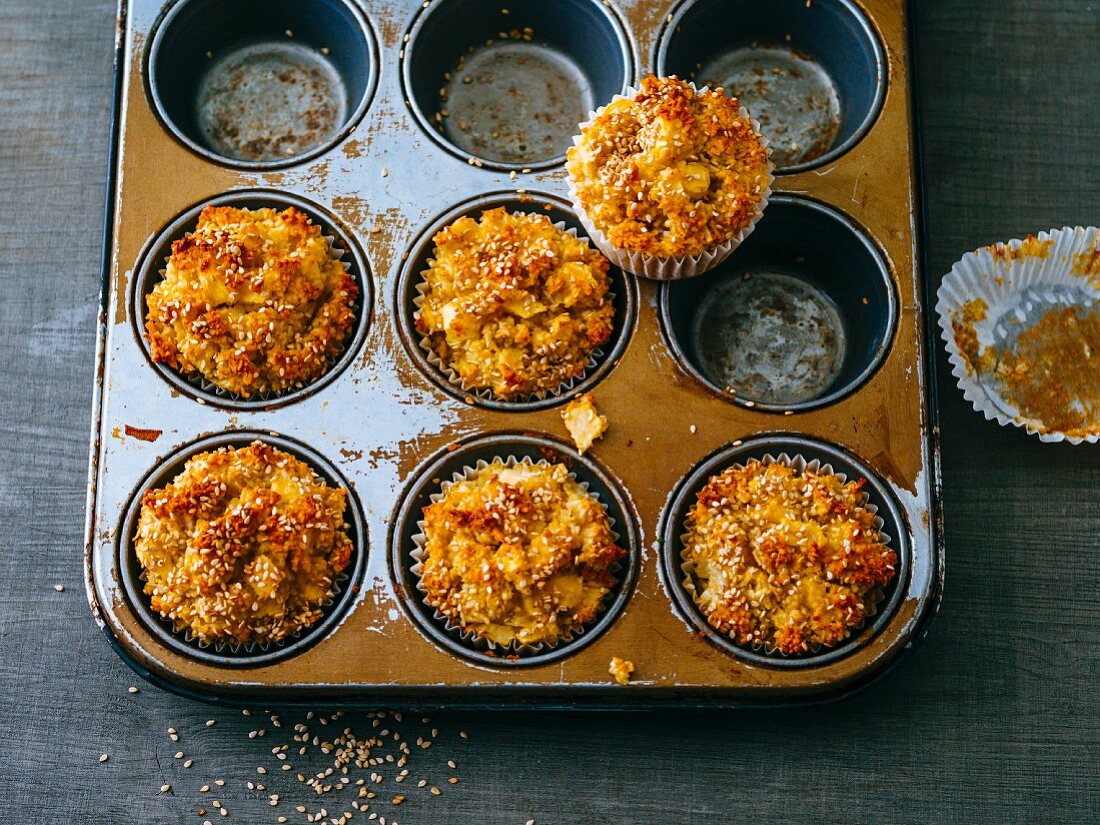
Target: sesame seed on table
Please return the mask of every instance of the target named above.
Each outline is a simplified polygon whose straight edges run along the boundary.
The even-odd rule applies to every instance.
[[[0,227],[0,375],[0,507],[6,528],[0,559],[0,755],[0,825],[33,821],[85,823],[383,823],[403,825],[788,821],[1064,823],[1100,822],[1096,744],[1100,709],[1100,449],[1047,444],[982,420],[956,390],[938,341],[948,575],[943,607],[928,639],[882,683],[842,704],[775,711],[687,711],[644,714],[438,711],[371,716],[364,710],[243,711],[213,707],[169,695],[139,680],[110,649],[90,616],[82,581],[84,499],[116,5],[114,0],[5,0],[0,12],[0,189],[8,202]],[[1096,222],[1100,211],[1095,145],[1100,129],[1100,7],[1080,0],[942,0],[918,4],[931,270],[937,277],[968,249],[1047,228]],[[638,659],[635,679],[656,664]],[[631,447],[644,460],[644,440]]]

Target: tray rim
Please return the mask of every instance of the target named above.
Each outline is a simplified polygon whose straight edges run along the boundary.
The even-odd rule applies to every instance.
[[[124,88],[126,41],[130,0],[118,0],[113,61],[114,74],[101,245],[99,305],[97,316],[85,520],[84,583],[91,613],[110,646],[129,668],[152,685],[175,695],[213,705],[234,708],[254,706],[260,699],[265,706],[278,708],[310,706],[357,707],[432,708],[515,710],[596,710],[632,711],[666,709],[736,709],[813,706],[842,701],[868,690],[896,669],[927,636],[941,608],[946,565],[942,498],[941,449],[934,313],[928,311],[934,290],[928,276],[926,182],[924,174],[923,115],[917,68],[917,34],[913,24],[918,0],[905,0],[900,4],[906,48],[908,108],[912,120],[910,133],[913,224],[913,268],[919,287],[923,317],[920,362],[924,372],[923,395],[927,427],[922,439],[928,449],[928,545],[932,559],[930,588],[906,642],[889,660],[843,685],[813,688],[811,692],[791,694],[787,689],[773,689],[780,695],[747,699],[722,688],[682,688],[639,685],[626,692],[614,685],[574,684],[572,697],[552,698],[529,686],[457,687],[464,695],[455,700],[455,686],[398,687],[378,686],[365,695],[361,688],[331,694],[306,685],[311,694],[293,697],[260,690],[245,696],[213,686],[197,687],[185,678],[171,679],[146,667],[131,655],[104,617],[93,577],[98,483],[105,393],[103,389],[114,242]]]

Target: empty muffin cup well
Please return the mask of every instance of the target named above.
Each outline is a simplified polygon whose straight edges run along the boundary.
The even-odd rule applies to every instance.
[[[619,15],[599,0],[518,0],[504,4],[491,0],[440,0],[424,7],[412,24],[403,52],[402,75],[406,98],[419,125],[436,143],[464,160],[472,159],[476,165],[501,170],[537,170],[561,164],[577,125],[593,107],[622,90],[630,82],[635,61]]]
[[[700,84],[723,87],[728,94],[738,98],[760,123],[764,133],[769,139],[778,174],[802,172],[828,163],[852,149],[874,124],[885,98],[888,72],[885,52],[875,27],[855,2],[848,0],[809,3],[804,0],[683,0],[673,9],[661,31],[657,49],[657,72],[691,79]]]
[[[378,77],[377,49],[367,18],[354,0],[178,0],[158,23],[149,46],[147,64],[148,88],[154,109],[166,128],[190,149],[213,162],[238,168],[267,169],[305,162],[336,144],[357,124],[369,105]]]
[[[700,277],[662,284],[658,308],[664,337],[681,368],[714,392],[739,404],[766,411],[802,411],[832,404],[858,388],[874,373],[887,355],[897,321],[897,300],[889,265],[871,237],[848,217],[826,205],[804,197],[773,194],[768,211],[746,242],[723,264]]]

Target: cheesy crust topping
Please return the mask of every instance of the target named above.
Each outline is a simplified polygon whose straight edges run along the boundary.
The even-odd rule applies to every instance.
[[[865,621],[882,589],[894,578],[898,560],[896,553],[884,544],[861,490],[866,480],[843,482],[835,475],[753,460],[743,467],[734,466],[712,477],[697,495],[697,501],[689,513],[683,555],[696,585],[696,600],[711,626],[743,645],[763,646],[787,654],[798,654],[839,643]]]
[[[719,89],[701,92],[675,77],[659,78],[646,76],[635,98],[613,101],[583,129],[578,143],[569,149],[567,168],[577,196],[589,217],[615,247],[661,257],[694,256],[728,241],[755,220],[770,176],[769,152],[736,99],[729,98]]]
[[[473,475],[448,486],[438,501],[424,508],[421,580],[427,601],[455,625],[499,645],[555,643],[595,619],[616,580],[611,567],[627,553],[616,544],[606,510],[571,477],[563,464],[520,464],[510,467],[498,459]]]
[[[344,520],[346,490],[329,486],[304,462],[261,441],[242,448],[224,448],[191,457],[180,474],[164,487],[143,493],[134,547],[146,579],[144,588],[154,610],[179,630],[186,629],[203,642],[279,642],[321,619],[323,603],[330,597],[336,576],[349,564],[353,548]]]
[[[423,298],[414,322],[444,366],[455,373],[467,389],[486,389],[502,400],[552,391],[585,372],[594,350],[612,337],[614,310],[609,291],[608,262],[585,241],[554,226],[546,214],[511,213],[500,207],[483,212],[478,221],[466,215],[434,235],[435,253],[424,276]]]
[[[354,277],[330,254],[330,244],[305,214],[292,206],[280,212],[270,208],[253,210],[211,205],[202,211],[195,229],[174,242],[163,278],[148,295],[145,328],[152,358],[188,376],[200,376],[220,388],[247,398],[257,394],[281,392],[313,382],[326,372],[330,363],[342,350],[356,320],[354,305],[360,290]]]

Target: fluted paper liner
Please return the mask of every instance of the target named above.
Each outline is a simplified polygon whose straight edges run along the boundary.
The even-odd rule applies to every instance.
[[[971,301],[982,300],[988,308],[983,321],[970,322],[980,351],[992,346],[1002,346],[1007,335],[1025,330],[1037,321],[1046,310],[1054,306],[1100,307],[1100,228],[1075,226],[1041,232],[1035,237],[1014,240],[970,252],[957,262],[943,280],[938,292],[936,310],[951,367],[963,395],[986,419],[1021,428],[1045,442],[1094,443],[1100,440],[1100,421],[1087,435],[1071,434],[1046,428],[1042,421],[1026,416],[1005,398],[995,376],[983,375],[971,368],[956,339],[953,323]]]
[[[555,641],[535,644],[522,644],[515,640],[507,645],[500,645],[473,632],[464,630],[427,602],[427,592],[421,579],[425,537],[423,519],[416,523],[419,531],[411,537],[416,547],[409,553],[414,563],[409,569],[415,578],[417,591],[423,595],[422,603],[432,610],[434,620],[445,628],[447,633],[465,645],[478,651],[495,653],[504,656],[529,656],[547,652],[571,643],[584,635],[590,627],[596,624],[600,615],[607,610],[607,602],[614,595],[612,588],[603,596],[600,613],[592,621],[574,628]],[[431,503],[439,502],[452,484],[473,478],[480,471],[490,466],[491,462],[481,459],[472,467],[468,465],[453,473],[451,480],[442,482],[440,491],[429,496]],[[615,520],[597,493],[590,491],[587,482],[578,479],[572,472],[569,476],[592,498],[602,507],[609,520],[613,540],[617,543],[621,537],[615,530]],[[534,462],[528,456],[518,461],[514,455],[505,458],[498,457],[508,469],[519,465],[549,467],[552,463],[544,459]],[[608,572],[617,579],[621,581],[622,565],[620,561],[608,567]]]
[[[832,466],[817,459],[807,462],[804,456],[797,454],[792,456],[784,452],[777,456],[767,453],[758,460],[764,464],[783,464],[801,473],[809,472],[825,475],[834,475],[843,483],[847,483],[847,475],[833,470]],[[694,565],[688,557],[688,542],[690,534],[686,529],[681,535],[681,585],[701,612],[703,621],[710,627],[706,610],[701,603],[695,580]],[[884,596],[884,590],[875,587],[865,599],[864,620],[857,625],[850,627],[848,637],[839,644],[849,640],[866,625],[867,620],[875,616]],[[790,654],[779,652],[776,645],[768,643],[754,643],[748,646],[752,651],[785,659],[795,659],[819,653],[823,647],[819,644],[812,644],[808,653]],[[885,522],[878,514],[878,506],[869,501],[868,493],[863,492],[861,504],[874,516],[872,523],[884,545],[889,546],[892,539],[883,529]],[[746,648],[731,635],[726,634],[729,641],[738,647]],[[745,468],[746,462],[736,462],[728,467]],[[689,527],[690,515],[685,517],[684,528]]]
[[[246,397],[224,389],[211,382],[201,373],[188,373],[172,368],[166,364],[157,365],[170,371],[202,394],[244,404],[261,405],[274,401],[301,390],[322,379],[336,364],[343,356],[347,346],[354,336],[354,327],[345,338],[343,346],[340,351],[327,359],[325,370],[320,373],[310,382],[299,384],[279,392],[258,392]],[[338,244],[335,236],[330,234],[323,236],[328,243],[330,257],[339,262],[346,272],[350,272],[351,264],[346,258],[348,251]],[[356,322],[364,310],[364,297],[367,288],[362,276],[357,278],[359,291],[356,301]],[[166,274],[166,266],[157,270],[162,281]],[[143,330],[145,315],[140,325]],[[145,308],[145,301],[143,296],[141,304]]]
[[[751,234],[768,204],[774,181],[774,165],[771,160],[770,143],[762,133],[759,122],[741,105],[740,114],[749,120],[768,156],[768,178],[763,193],[759,196],[756,213],[749,223],[728,240],[695,256],[662,257],[616,247],[591,219],[578,195],[572,176],[568,177],[568,196],[577,215],[592,241],[604,255],[621,269],[640,277],[664,281],[685,279],[704,274],[724,262],[737,247]],[[610,105],[620,100],[633,100],[639,90],[631,85],[621,94],[615,95],[610,102],[590,113],[588,119],[580,124],[578,129],[581,134]],[[687,82],[699,94],[709,91],[709,86],[698,88],[693,83]],[[575,146],[582,142],[580,133],[572,138]]]
[[[209,641],[198,638],[186,625],[182,626],[165,617],[150,606],[148,612],[163,624],[169,627],[171,633],[182,638],[185,642],[202,650],[211,650],[220,655],[254,655],[281,649],[292,644],[309,635],[324,619],[323,614],[310,626],[297,630],[278,642],[241,642],[237,640],[221,640]],[[342,571],[334,577],[328,593],[316,608],[323,612],[334,604],[337,598],[343,591],[343,585],[350,578]],[[138,578],[143,583],[148,580],[143,566]],[[146,595],[142,586],[142,596]]]
[[[540,401],[551,395],[563,396],[570,392],[578,383],[583,382],[598,365],[599,359],[604,356],[604,351],[600,346],[593,349],[583,371],[578,375],[555,388],[508,398],[497,397],[489,387],[471,387],[452,369],[442,361],[431,345],[430,335],[422,335],[417,342],[427,361],[449,382],[466,394],[497,403],[511,403],[520,404],[533,401]],[[428,270],[423,270],[419,281],[415,286],[417,294],[412,300],[418,314],[428,290],[427,275]],[[553,223],[554,227],[581,240],[574,228],[568,227],[563,221]],[[613,303],[616,296],[609,291],[604,299]],[[622,323],[622,319],[616,317],[613,322],[613,329],[618,329],[617,325]],[[428,262],[429,267],[436,261],[431,257]],[[413,327],[415,330],[415,314]]]

